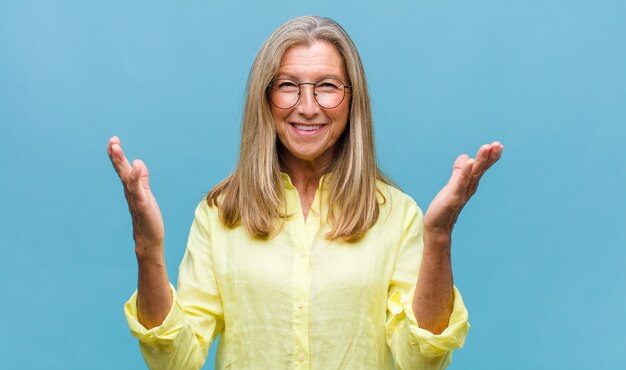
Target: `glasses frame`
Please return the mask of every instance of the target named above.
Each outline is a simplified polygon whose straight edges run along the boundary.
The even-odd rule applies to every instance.
[[[280,109],[290,109],[296,106],[300,100],[302,93],[301,85],[313,85],[313,95],[316,102],[321,108],[326,109],[333,109],[337,107],[342,104],[345,99],[346,95],[346,90],[351,88],[352,86],[344,83],[342,80],[335,78],[324,78],[316,82],[307,82],[307,81],[299,83],[291,79],[286,78],[276,79],[271,81],[267,86],[268,99],[272,105]],[[340,82],[343,86],[343,94],[342,98],[336,106],[330,107],[326,107],[319,103],[317,99],[317,93],[315,89],[318,83],[330,79],[335,80]],[[271,97],[273,86],[275,82],[282,80],[290,81],[297,85],[299,90],[298,93],[298,98],[292,106],[286,108],[278,106],[272,99]]]

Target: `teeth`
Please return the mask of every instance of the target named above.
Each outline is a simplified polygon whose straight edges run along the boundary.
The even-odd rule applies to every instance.
[[[294,124],[295,127],[300,130],[307,131],[313,131],[318,129],[323,125],[306,125]]]

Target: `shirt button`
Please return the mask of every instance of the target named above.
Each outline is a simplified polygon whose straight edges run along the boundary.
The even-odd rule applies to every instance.
[[[302,362],[306,359],[305,358],[304,354],[300,354],[298,357],[298,361]]]
[[[401,301],[403,304],[407,304],[408,303],[408,299],[406,298],[402,298]]]
[[[300,301],[297,305],[297,308],[301,308],[300,309],[304,307],[304,304],[301,302]]]

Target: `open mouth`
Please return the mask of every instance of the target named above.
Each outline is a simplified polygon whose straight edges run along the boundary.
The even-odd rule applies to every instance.
[[[303,134],[313,134],[318,132],[326,125],[324,124],[307,124],[291,123],[291,125],[298,133]]]

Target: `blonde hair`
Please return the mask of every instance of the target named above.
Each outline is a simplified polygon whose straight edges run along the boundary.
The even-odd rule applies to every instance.
[[[210,191],[206,199],[209,205],[217,205],[222,224],[232,229],[242,224],[253,237],[270,237],[276,230],[276,221],[290,216],[283,212],[285,190],[281,174],[282,163],[277,135],[267,96],[267,87],[278,73],[282,57],[288,48],[295,45],[310,45],[316,41],[326,41],[334,45],[342,56],[351,88],[350,112],[347,128],[338,140],[336,150],[336,157],[330,169],[333,173],[328,183],[320,186],[328,186],[328,205],[327,222],[331,226],[326,238],[350,241],[358,240],[378,219],[377,180],[391,184],[378,168],[375,155],[372,118],[368,91],[363,67],[355,45],[340,25],[330,19],[314,16],[303,16],[288,21],[275,30],[265,42],[258,53],[250,72],[242,121],[242,133],[239,160],[234,172]]]

